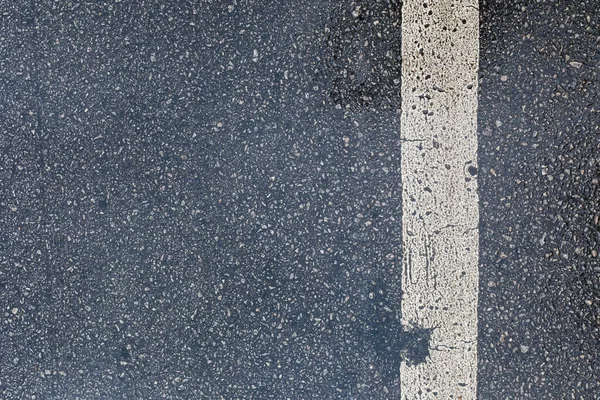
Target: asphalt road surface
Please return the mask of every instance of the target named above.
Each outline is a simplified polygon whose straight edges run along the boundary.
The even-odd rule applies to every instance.
[[[478,122],[472,131],[478,157],[460,171],[465,188],[475,188],[479,200],[467,209],[479,211],[471,229],[479,234],[465,276],[478,278],[472,291],[455,290],[456,300],[470,302],[464,321],[473,321],[476,346],[439,345],[439,332],[447,332],[418,311],[419,322],[403,318],[402,311],[414,298],[406,285],[407,244],[413,243],[403,231],[412,220],[403,195],[412,176],[406,150],[417,130],[407,115],[408,62],[402,56],[409,43],[403,35],[423,20],[404,20],[400,0],[268,0],[190,1],[0,1],[0,399],[426,399],[446,396],[426,387],[407,389],[408,371],[476,371],[469,381],[459,381],[454,399],[600,399],[600,9],[596,1],[482,1],[468,13],[436,17],[438,10],[472,3],[446,0],[422,4],[436,28],[423,32],[423,51],[435,51],[436,35],[455,35],[450,20],[464,28],[479,25],[479,45],[462,54],[452,41],[446,59],[479,59],[467,72],[443,61],[415,67],[436,68],[444,78],[472,71],[480,79],[455,97]],[[437,97],[417,92],[434,105],[420,116],[435,122],[449,88],[431,85]],[[450,366],[436,361],[443,351],[474,355]],[[459,269],[452,264],[427,276],[427,281]],[[462,200],[456,186],[440,194]],[[477,43],[475,36],[460,35],[463,41]],[[449,151],[448,166],[458,159]],[[424,299],[437,293],[421,290]]]

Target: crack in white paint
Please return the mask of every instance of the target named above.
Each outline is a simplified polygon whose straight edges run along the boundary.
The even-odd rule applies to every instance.
[[[475,399],[477,384],[477,321],[479,229],[479,215],[477,185],[477,98],[479,51],[479,20],[477,0],[404,0],[402,15],[402,71],[401,164],[403,191],[403,277],[402,322],[407,331],[415,326],[433,330],[429,344],[430,354],[426,362],[415,365],[409,360],[403,362],[400,370],[402,399]]]

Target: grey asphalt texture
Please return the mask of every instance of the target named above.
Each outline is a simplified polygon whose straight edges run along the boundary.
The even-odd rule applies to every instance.
[[[255,0],[223,2],[154,1],[0,2],[0,398],[72,399],[247,398],[398,399],[400,357],[416,362],[425,361],[427,333],[400,331],[401,188],[399,164],[400,6],[398,1]],[[482,1],[480,110],[479,116],[481,224],[479,378],[479,399],[594,399],[600,397],[600,264],[599,13],[596,1]]]
[[[0,360],[0,397],[50,399],[259,398],[398,398],[399,332],[401,213],[399,162],[400,27],[398,2],[362,3],[312,1],[186,2],[2,2],[0,32],[0,302],[2,309]]]
[[[479,338],[479,398],[486,399],[600,399],[600,224],[600,96],[599,10],[597,1],[485,1],[480,2],[481,18],[481,77],[479,109],[479,143],[481,223]]]

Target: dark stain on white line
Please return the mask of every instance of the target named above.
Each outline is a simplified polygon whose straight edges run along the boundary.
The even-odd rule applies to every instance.
[[[411,366],[418,365],[427,362],[430,354],[431,346],[431,336],[435,328],[426,328],[419,326],[413,326],[407,329],[403,329],[400,325],[398,319],[374,315],[372,319],[368,319],[363,325],[364,333],[369,342],[372,344],[381,362],[388,362],[391,366],[390,371],[398,372],[401,360]],[[372,320],[376,324],[370,324]]]
[[[426,362],[430,354],[430,344],[431,338],[434,328],[426,328],[415,326],[408,330],[402,332],[399,343],[400,356],[402,360],[404,360],[407,365],[414,366]]]

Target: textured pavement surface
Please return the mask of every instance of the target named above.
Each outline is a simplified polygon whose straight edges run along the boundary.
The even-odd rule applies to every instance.
[[[399,317],[402,247],[400,167],[400,5],[398,1],[255,0],[226,2],[146,1],[25,2],[0,1],[0,398],[72,399],[247,398],[399,399],[399,360],[427,361],[427,332],[401,332]],[[479,323],[479,398],[595,399],[600,391],[600,263],[599,14],[596,1],[482,1],[479,115],[479,174],[481,217]]]
[[[400,296],[398,259],[401,245],[398,113],[400,29],[398,4],[382,3],[364,10],[357,4],[316,1],[278,2],[214,2],[194,6],[189,2],[110,2],[15,2],[2,4],[0,71],[1,153],[0,294],[3,316],[0,332],[0,397],[7,398],[347,398],[398,397],[399,348],[397,308]]]
[[[479,349],[480,353],[479,388],[481,398],[595,399],[600,391],[600,237],[598,219],[600,212],[600,89],[599,16],[596,2],[547,1],[543,2],[510,2],[484,1],[480,4],[481,18],[481,77],[479,111],[479,143],[481,202],[480,326]]]

